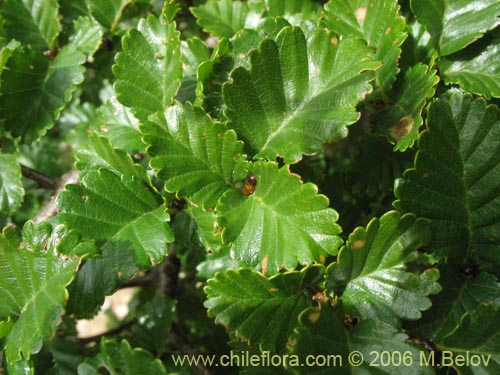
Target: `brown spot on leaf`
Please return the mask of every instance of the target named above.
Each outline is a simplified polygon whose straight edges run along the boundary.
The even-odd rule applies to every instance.
[[[360,239],[362,240],[356,240],[352,243],[351,248],[351,249],[356,250],[363,248],[366,242],[367,241]]]
[[[400,121],[395,126],[391,128],[390,133],[391,136],[397,141],[398,141],[404,137],[409,134],[412,129],[414,124],[414,120],[413,116],[409,115],[400,119]]]
[[[360,22],[364,21],[366,17],[367,9],[366,7],[359,7],[355,12],[355,16],[358,21],[359,22]]]
[[[338,39],[335,37],[333,37],[330,39],[330,43],[334,45],[337,45],[338,43]]]
[[[268,267],[269,255],[267,255],[262,259],[261,263],[262,271],[261,270],[262,275],[266,275]]]

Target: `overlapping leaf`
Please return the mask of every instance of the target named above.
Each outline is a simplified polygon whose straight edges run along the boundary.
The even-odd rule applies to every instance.
[[[407,343],[408,336],[383,321],[362,320],[352,328],[345,327],[345,314],[342,304],[338,303],[334,308],[328,305],[322,305],[321,309],[312,307],[304,311],[300,316],[300,324],[291,340],[290,353],[303,358],[307,355],[311,355],[317,358],[332,358],[329,366],[305,366],[294,368],[300,374],[314,374],[327,375],[332,373],[332,367],[334,366],[336,374],[400,374],[429,375],[434,373],[432,368],[418,365],[421,353],[418,347]],[[384,351],[401,354],[401,358],[384,362],[384,365],[372,366],[376,362],[375,353],[381,353]],[[408,352],[406,361],[402,358],[404,354]],[[350,366],[359,360],[359,366]],[[407,360],[412,360],[411,365],[407,365]],[[351,358],[349,353],[356,353]],[[335,357],[337,362],[333,363]]]
[[[145,374],[158,375],[166,375],[166,371],[161,361],[157,359],[149,352],[140,348],[132,348],[125,339],[120,342],[103,338],[100,344],[100,352],[94,357],[88,359],[78,367],[78,375],[97,375],[104,369],[111,375],[127,374],[128,375],[141,375]]]
[[[131,332],[134,340],[140,344],[140,346],[155,353],[164,353],[167,349],[169,334],[175,311],[176,301],[168,299],[162,296],[158,296],[153,299],[142,306],[136,312],[137,316],[136,323],[131,326]]]
[[[25,242],[21,244],[12,237],[4,233],[0,238],[0,295],[2,302],[0,306],[0,319],[11,317],[16,319],[10,331],[6,336],[5,353],[8,362],[15,362],[23,359],[29,359],[31,354],[39,351],[42,345],[42,341],[52,335],[64,309],[64,304],[68,296],[66,286],[74,276],[79,262],[59,255],[52,244],[57,242],[57,234],[51,235],[50,231],[29,224],[24,230]]]
[[[58,215],[58,221],[66,223],[69,227],[78,229],[84,238],[95,239],[105,251],[123,253],[123,257],[134,255],[137,267],[144,268],[150,267],[152,262],[159,263],[167,251],[167,244],[173,240],[168,224],[169,216],[158,200],[157,196],[145,187],[142,183],[132,176],[125,175],[120,177],[105,169],[87,171],[79,185],[68,185],[65,191],[59,194],[57,199],[58,205],[64,212]]]
[[[21,173],[21,169],[17,161],[17,156],[12,154],[0,154],[0,212],[7,213],[13,213],[19,208],[22,202],[24,194],[24,190]]]
[[[148,115],[166,107],[171,104],[180,86],[182,75],[182,66],[180,37],[174,23],[166,23],[163,17],[157,18],[151,16],[140,21],[137,29],[131,29],[122,40],[123,51],[116,56],[116,63],[113,68],[113,72],[117,79],[115,86],[118,99],[122,104],[132,108],[133,112],[141,119],[147,119]]]
[[[407,325],[413,337],[422,337],[434,342],[442,339],[452,332],[455,328],[459,326],[462,318],[466,313],[471,313],[480,305],[486,303],[500,303],[500,285],[493,275],[485,273],[481,273],[477,275],[466,278],[464,274],[444,268],[441,272],[440,283],[444,289],[439,294],[431,297],[432,307],[423,314],[422,318]]]
[[[246,2],[227,0],[210,0],[202,5],[190,8],[192,14],[196,17],[198,22],[203,29],[218,37],[231,37],[245,26],[250,10]]]
[[[322,266],[312,266],[299,271],[292,271],[276,275],[268,279],[253,270],[243,268],[239,270],[229,270],[223,273],[219,273],[209,281],[205,289],[208,298],[204,305],[209,309],[209,315],[215,317],[217,323],[223,324],[235,332],[238,337],[248,340],[250,344],[259,343],[261,350],[280,351],[284,349],[287,340],[296,324],[299,313],[309,305],[311,299],[303,292],[307,287],[316,284],[321,281],[324,270]]]
[[[242,142],[238,141],[236,133],[232,130],[226,130],[222,124],[213,122],[201,109],[193,107],[187,102],[184,106],[179,105],[168,108],[164,114],[155,115],[152,121],[142,127],[145,141],[149,145],[147,152],[152,157],[151,166],[158,171],[158,176],[165,181],[166,190],[177,193],[181,197],[187,197],[195,203],[209,207],[214,207],[220,197],[238,181],[246,177]]]
[[[88,55],[93,53],[101,42],[102,33],[98,24],[90,19],[82,18],[77,21],[78,31],[68,45],[62,48],[52,62],[40,52],[29,47],[18,47],[7,62],[1,76],[2,83],[0,99],[0,120],[4,121],[4,127],[15,136],[21,136],[28,142],[35,140],[49,128],[53,126],[61,111],[71,98],[72,93],[83,80],[84,69],[81,65],[87,61]]]
[[[473,312],[463,318],[459,327],[450,335],[437,344],[438,349],[446,352],[442,357],[442,362],[445,361],[449,365],[454,363],[454,360],[458,358],[460,366],[454,366],[460,368],[460,374],[480,375],[484,374],[493,375],[500,371],[500,330],[497,323],[500,318],[500,308],[498,304],[482,304]],[[467,362],[459,358],[470,358]]]
[[[110,140],[113,145],[130,153],[144,152],[145,146],[141,140],[142,135],[139,130],[139,122],[130,109],[124,106],[117,101],[116,97],[111,97],[106,103],[99,107],[97,115],[93,125]]]
[[[107,168],[119,175],[129,176],[133,176],[140,180],[147,183],[150,181],[146,171],[142,166],[135,164],[130,156],[124,151],[118,148],[113,147],[111,143],[106,137],[100,136],[95,133],[91,133],[89,139],[89,147],[80,151],[77,156],[77,160],[76,165],[79,170],[84,170],[97,169],[101,167]]]
[[[418,139],[418,131],[423,122],[421,114],[427,99],[433,96],[439,79],[436,75],[436,71],[431,69],[423,64],[418,64],[406,70],[401,80],[395,87],[395,104],[387,107],[377,113],[374,117],[375,126],[393,140],[397,142],[395,146],[395,150],[403,151],[412,146],[414,142]]]
[[[89,319],[93,317],[104,302],[105,296],[113,294],[118,288],[121,283],[117,273],[122,271],[123,267],[118,268],[112,257],[106,257],[102,258],[94,258],[86,260],[79,270],[75,278],[68,288],[70,294],[67,305],[67,314],[73,314],[79,318],[85,318]]]
[[[451,263],[462,263],[473,258],[485,258],[497,265],[500,261],[500,253],[498,249],[500,242],[500,217],[497,212],[500,205],[500,126],[500,111],[495,105],[488,106],[483,99],[473,100],[470,96],[456,93],[451,95],[450,101],[440,100],[431,104],[428,113],[428,129],[420,136],[414,169],[407,170],[396,185],[396,208],[403,212],[414,212],[417,216],[432,219],[432,250],[437,257],[446,259]]]
[[[234,257],[250,265],[262,262],[265,271],[275,274],[280,268],[293,269],[299,263],[304,264],[320,261],[330,254],[335,254],[342,241],[338,236],[341,230],[336,222],[338,214],[328,206],[328,200],[325,196],[317,194],[317,187],[311,183],[304,184],[285,167],[279,169],[274,163],[260,162],[250,166],[250,171],[256,178],[256,188],[252,195],[246,196],[236,190],[228,191],[217,207],[221,217],[220,222],[224,230],[224,240],[231,244],[231,250]]]
[[[486,32],[491,29],[500,24],[500,3],[496,0],[438,0],[430,2],[425,0],[411,0],[411,7],[418,20],[426,26],[440,52],[441,56],[449,55],[462,49],[479,38]]]
[[[369,50],[362,41],[347,38],[340,40],[333,34],[320,29],[308,44],[301,29],[296,27],[286,27],[279,34],[275,41],[266,38],[257,49],[250,52],[251,71],[238,67],[231,73],[232,81],[224,86],[223,93],[228,108],[226,114],[230,120],[230,124],[244,140],[251,154],[272,159],[282,156],[288,164],[299,160],[303,154],[319,151],[322,143],[329,140],[345,137],[347,133],[347,127],[359,118],[354,106],[372,89],[369,83],[373,75],[370,71],[379,68],[379,63],[369,59]]]
[[[116,26],[121,17],[124,8],[131,0],[87,0],[88,7],[90,12],[95,19],[102,25],[111,30],[113,30]]]
[[[6,22],[6,27],[0,30],[6,33],[7,39],[15,39],[26,45],[31,45],[35,50],[42,51],[53,49],[58,35],[60,27],[58,15],[58,4],[57,0],[2,0],[0,3],[0,13]]]
[[[375,1],[365,0],[350,0],[346,1],[332,0],[325,5],[326,25],[332,30],[342,35],[364,39],[370,47],[375,48],[375,59],[384,62],[381,68],[377,73],[377,86],[385,91],[394,82],[398,67],[398,59],[401,52],[401,46],[406,38],[404,18],[398,15],[398,0],[379,0]]]
[[[500,97],[500,62],[498,58],[500,51],[500,32],[497,32],[494,38],[478,42],[464,50],[456,54],[444,58],[439,61],[439,66],[446,83],[454,83],[458,84],[465,90],[482,95],[488,98],[495,97]]]
[[[340,252],[337,261],[327,268],[327,288],[331,291],[341,295],[349,313],[364,318],[378,319],[388,322],[397,322],[398,318],[409,319],[418,319],[421,315],[421,311],[429,308],[432,304],[426,296],[440,292],[440,286],[436,282],[440,274],[435,269],[429,270],[419,275],[406,271],[406,264],[409,256],[423,246],[429,243],[430,236],[429,225],[426,220],[418,219],[411,215],[401,217],[397,212],[393,211],[386,214],[379,219],[373,219],[366,228],[357,228],[349,237],[347,244]]]

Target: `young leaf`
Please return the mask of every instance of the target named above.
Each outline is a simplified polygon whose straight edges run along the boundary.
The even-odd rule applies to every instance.
[[[472,100],[471,96],[453,93],[449,101],[440,100],[431,104],[428,113],[428,129],[420,135],[414,169],[408,169],[396,183],[395,194],[398,199],[393,205],[402,212],[411,212],[420,217],[432,219],[432,250],[437,257],[447,259],[449,263],[461,264],[474,258],[485,258],[497,265],[500,261],[500,254],[497,247],[500,242],[500,217],[495,209],[500,206],[499,180],[500,166],[500,146],[498,142],[500,135],[500,111],[495,105],[487,106],[483,99]]]
[[[435,70],[431,70],[426,65],[418,64],[406,70],[402,79],[395,89],[396,103],[376,113],[374,117],[373,122],[378,129],[392,139],[397,142],[394,149],[399,151],[403,151],[412,146],[414,142],[418,139],[418,131],[423,122],[421,114],[427,99],[432,97],[435,91],[435,87],[439,81],[438,77]]]
[[[99,107],[95,120],[93,124],[101,134],[105,135],[110,140],[113,145],[130,153],[145,152],[145,146],[141,140],[142,135],[139,130],[139,121],[133,114],[130,109],[122,105],[115,97],[111,97],[106,103]]]
[[[386,92],[394,81],[398,68],[398,60],[401,53],[401,46],[406,38],[405,27],[405,19],[398,15],[399,4],[397,0],[379,0],[375,1],[365,0],[358,0],[338,1],[332,0],[325,5],[326,26],[340,35],[349,36],[365,40],[369,46],[375,48],[375,59],[384,62],[381,68],[376,75],[377,86]]]
[[[74,37],[57,55],[53,61],[49,61],[43,54],[28,47],[16,49],[4,67],[1,78],[2,82],[0,100],[0,120],[4,121],[4,127],[15,136],[20,136],[28,143],[37,139],[53,126],[61,111],[70,100],[73,92],[83,80],[84,69],[81,65],[87,61],[87,55],[93,52],[100,43],[102,34],[99,25],[93,21],[86,19],[79,21],[81,25],[80,31]]]
[[[13,213],[20,207],[24,196],[24,189],[22,181],[21,168],[17,161],[17,156],[12,154],[0,154],[0,212],[8,214]]]
[[[349,314],[359,316],[363,319],[377,319],[387,322],[397,324],[398,318],[409,319],[418,319],[421,315],[421,311],[429,308],[431,304],[427,296],[439,292],[441,288],[436,282],[439,276],[438,270],[432,269],[418,275],[406,271],[405,264],[409,256],[423,246],[429,243],[430,235],[428,220],[417,219],[412,215],[400,216],[397,212],[393,211],[384,215],[379,219],[373,219],[366,228],[358,228],[351,234],[345,247],[340,250],[337,262],[330,265],[327,269],[326,283],[328,290],[342,296],[344,303]]]
[[[147,152],[152,157],[151,166],[158,171],[159,178],[166,181],[165,186],[167,191],[176,193],[182,198],[187,197],[195,204],[213,208],[220,197],[238,181],[246,176],[243,151],[243,143],[237,140],[237,134],[232,130],[226,130],[222,124],[213,122],[202,110],[187,103],[183,106],[179,105],[168,108],[164,114],[160,113],[154,116],[149,123],[142,127],[145,142],[149,145]]]
[[[453,358],[457,359],[460,356],[469,358],[468,362],[461,361],[460,369],[461,373],[478,375],[481,374],[494,374],[500,370],[500,352],[499,348],[500,336],[500,330],[497,323],[500,318],[500,308],[498,304],[482,304],[474,311],[463,318],[459,327],[450,335],[437,344],[438,349],[447,352],[441,356],[441,363],[452,364]],[[471,361],[471,357],[476,358]]]
[[[114,250],[134,255],[137,268],[149,268],[152,262],[159,263],[167,251],[167,244],[173,240],[172,234],[168,224],[169,216],[164,207],[160,205],[156,196],[134,177],[130,176],[119,177],[106,169],[90,170],[84,176],[80,185],[67,185],[66,190],[59,194],[57,202],[63,212],[58,215],[58,221],[66,223],[68,227],[78,229],[84,238],[94,239],[102,244],[103,249]]]
[[[131,107],[136,116],[140,119],[147,119],[147,116],[159,110],[163,110],[172,103],[180,85],[182,76],[182,66],[180,50],[180,36],[175,27],[175,23],[167,23],[162,17],[158,18],[151,16],[140,21],[137,29],[132,29],[123,37],[122,42],[123,51],[116,55],[116,63],[113,68],[113,72],[117,79],[115,86],[118,100],[126,106]]]
[[[431,297],[432,307],[428,310],[424,312],[422,318],[414,322],[410,322],[405,326],[410,330],[412,337],[422,337],[434,342],[442,339],[452,332],[455,328],[459,326],[462,318],[465,314],[470,313],[477,308],[478,305],[491,302],[500,303],[500,284],[492,274],[482,273],[466,278],[464,274],[444,267],[441,271],[440,284],[443,288],[441,292],[436,295]]]
[[[58,240],[49,232],[31,224],[24,229],[24,236],[32,237],[20,243],[15,242],[6,235],[0,236],[0,298],[2,302],[0,306],[0,320],[10,317],[17,318],[6,338],[5,353],[8,362],[12,363],[23,359],[29,359],[32,353],[36,353],[41,349],[42,341],[52,335],[64,309],[64,304],[68,297],[66,287],[73,277],[76,271],[78,262],[59,255],[52,244]]]
[[[92,15],[99,23],[112,31],[118,23],[121,17],[123,10],[130,2],[130,0],[87,0],[89,10]]]
[[[85,149],[81,149],[77,156],[77,160],[76,165],[79,170],[86,171],[92,169],[96,169],[103,167],[114,172],[118,175],[133,176],[146,183],[151,182],[145,169],[141,166],[134,163],[131,157],[124,151],[118,148],[113,147],[110,141],[106,137],[100,136],[95,133],[91,133],[89,139],[89,148]]]
[[[136,348],[132,349],[129,343],[125,340],[118,342],[114,340],[110,340],[103,338],[99,346],[100,352],[94,357],[88,359],[78,367],[78,375],[97,375],[101,373],[100,369],[105,369],[109,374],[114,375],[124,374],[131,375],[167,375],[166,371],[162,363],[159,359],[155,359],[151,353],[141,348]]]
[[[432,368],[417,365],[421,354],[419,348],[407,343],[408,336],[385,322],[372,320],[362,320],[352,328],[345,324],[346,316],[342,304],[338,302],[335,307],[325,304],[320,308],[312,307],[302,312],[299,318],[300,324],[290,341],[290,353],[299,357],[312,356],[331,359],[330,366],[319,366],[297,367],[293,369],[300,374],[328,375],[332,373],[332,367],[335,366],[335,374],[398,374],[429,375],[434,373]],[[398,352],[402,357],[392,361],[388,361],[382,366],[373,366],[376,353],[381,353],[385,351],[392,353]],[[408,367],[409,360],[412,364]],[[356,356],[350,354],[356,352]]]
[[[411,0],[411,7],[418,20],[426,26],[440,52],[441,56],[449,55],[462,49],[482,36],[484,33],[500,24],[500,3],[496,0],[436,0],[431,2],[424,0]]]
[[[206,31],[218,37],[225,37],[229,38],[244,27],[250,10],[246,2],[227,0],[208,0],[205,4],[195,7],[190,8],[190,10],[197,19],[198,24]]]
[[[328,207],[328,200],[325,196],[317,194],[317,187],[311,183],[304,184],[285,167],[278,169],[274,163],[260,162],[250,166],[250,172],[255,176],[256,182],[255,192],[247,196],[236,190],[228,191],[222,199],[216,210],[220,215],[220,223],[224,230],[223,237],[226,242],[231,243],[231,250],[234,257],[250,265],[262,262],[264,272],[276,273],[280,268],[292,269],[296,267],[297,263],[306,264],[324,259],[328,254],[335,254],[342,241],[338,235],[342,229],[335,223],[338,215],[334,210]]]
[[[500,33],[497,32],[495,37],[487,44],[478,42],[466,49],[458,53],[439,60],[439,67],[446,83],[451,84],[451,83],[458,84],[465,90],[482,95],[488,98],[495,97],[500,97],[500,63],[498,57],[500,53]]]
[[[250,52],[251,70],[249,71],[241,67],[235,69],[231,74],[232,82],[225,84],[223,90],[224,98],[228,108],[226,114],[230,120],[230,124],[244,140],[250,152],[257,157],[266,157],[273,160],[278,156],[284,157],[286,163],[294,162],[300,159],[304,153],[319,151],[322,143],[334,139],[345,137],[347,133],[346,126],[356,122],[359,116],[355,109],[356,104],[372,89],[369,83],[372,76],[370,71],[377,68],[381,65],[369,58],[369,50],[362,41],[351,39],[339,39],[333,34],[320,29],[307,44],[302,30],[297,27],[286,27],[279,34],[276,40],[266,39],[261,43],[258,49]]]
[[[37,51],[53,50],[60,28],[58,13],[58,4],[57,0],[2,0],[0,3],[0,14],[6,22],[6,26],[0,30],[6,33],[7,39],[15,39],[26,45],[30,45]]]
[[[254,271],[246,268],[216,274],[215,278],[208,281],[205,291],[208,299],[205,303],[210,316],[214,316],[217,323],[223,324],[235,332],[238,337],[248,340],[250,344],[259,343],[262,351],[281,352],[285,347],[287,340],[296,324],[299,313],[310,304],[311,296],[308,297],[304,290],[309,286],[319,283],[322,278],[324,270],[323,266],[311,266],[300,271],[292,271],[275,275],[269,279]]]

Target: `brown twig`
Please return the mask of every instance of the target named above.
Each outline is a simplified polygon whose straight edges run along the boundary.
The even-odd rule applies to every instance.
[[[140,287],[151,286],[156,284],[156,280],[155,276],[150,273],[144,276],[131,279],[126,281],[120,284],[122,285],[118,288],[123,289],[131,287]]]
[[[97,335],[87,337],[79,338],[78,339],[79,344],[81,345],[85,345],[90,343],[99,341],[100,339],[104,337],[116,335],[122,332],[132,326],[133,322],[134,321],[130,321],[125,323],[124,323],[119,326]]]
[[[33,219],[34,222],[37,223],[48,219],[58,213],[58,209],[56,203],[56,198],[58,193],[64,190],[65,186],[68,184],[74,184],[78,183],[78,170],[74,169],[61,176],[57,181],[57,185],[54,189],[55,191],[50,199],[47,203],[38,213]]]
[[[34,169],[21,164],[21,170],[23,177],[27,178],[36,182],[38,187],[43,189],[56,190],[58,187],[58,179],[54,178]]]

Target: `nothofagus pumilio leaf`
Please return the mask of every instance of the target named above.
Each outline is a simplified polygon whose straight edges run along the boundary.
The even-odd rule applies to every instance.
[[[291,374],[459,374],[497,374],[500,370],[500,271],[500,59],[500,3],[496,0],[194,0],[0,0],[0,228],[0,374]]]

